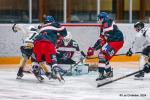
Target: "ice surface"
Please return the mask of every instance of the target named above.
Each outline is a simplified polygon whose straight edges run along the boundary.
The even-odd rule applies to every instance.
[[[45,77],[45,81],[41,83],[37,81],[37,79],[32,75],[34,74],[26,74],[25,72],[23,79],[19,80],[16,80],[16,74],[18,69],[14,68],[9,68],[7,69],[0,69],[0,100],[150,100],[150,74],[146,74],[143,80],[134,80],[134,76],[129,77],[115,82],[101,87],[97,88],[97,84],[95,80],[97,76],[98,75],[94,72],[90,72],[89,74],[77,76],[65,76],[65,83],[60,83],[59,81],[55,80],[49,80]],[[122,76],[133,72],[137,70],[138,69],[126,68],[114,68],[114,78]]]

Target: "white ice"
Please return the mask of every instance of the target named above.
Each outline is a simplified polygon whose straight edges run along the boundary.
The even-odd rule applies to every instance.
[[[97,84],[95,80],[97,76],[98,75],[94,72],[90,72],[89,74],[77,76],[65,76],[65,83],[60,83],[59,81],[55,80],[49,80],[45,77],[45,81],[41,83],[37,81],[37,79],[32,75],[34,74],[27,74],[25,73],[23,78],[20,80],[16,80],[16,74],[18,69],[16,68],[6,68],[8,69],[2,68],[4,69],[0,69],[0,100],[150,100],[150,74],[146,74],[143,80],[134,80],[134,76],[129,77],[112,83],[101,87],[97,88]],[[114,68],[114,78],[115,78],[126,75],[133,72],[137,70],[138,69],[126,68]]]

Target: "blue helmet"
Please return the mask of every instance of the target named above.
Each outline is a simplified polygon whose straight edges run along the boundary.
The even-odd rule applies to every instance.
[[[46,23],[50,23],[55,22],[55,21],[54,17],[50,16],[46,16],[44,19],[45,24]]]
[[[104,20],[108,19],[109,18],[108,13],[104,12],[100,12],[102,13],[98,14],[97,18],[98,16],[98,19],[104,18]]]

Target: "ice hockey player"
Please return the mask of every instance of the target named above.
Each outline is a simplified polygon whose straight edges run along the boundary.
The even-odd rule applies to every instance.
[[[109,62],[112,57],[119,51],[117,50],[120,50],[124,43],[124,38],[122,33],[118,28],[114,21],[109,17],[108,13],[104,12],[101,12],[98,16],[98,20],[101,26],[100,27],[100,31],[101,29],[100,33],[99,38],[93,47],[89,47],[87,54],[88,57],[92,56],[95,53],[93,52],[99,50],[98,58],[99,58],[98,68],[99,76],[96,80],[96,81],[105,79],[106,78],[113,77],[113,71]],[[106,75],[105,73],[106,71]]]
[[[35,26],[31,25],[25,27],[25,25],[21,24],[14,24],[12,28],[12,29],[14,32],[18,32],[22,34],[23,34],[24,38],[23,36],[23,44],[20,48],[22,55],[22,56],[19,69],[17,73],[17,79],[21,79],[23,76],[23,70],[32,54],[33,46],[33,42],[35,38],[38,34],[37,30],[36,30]]]
[[[57,46],[57,57],[58,63],[63,64],[74,64],[78,62],[79,60],[80,62],[81,56],[81,55],[78,43],[74,40],[73,41],[72,36],[70,32],[67,32],[67,36],[65,36],[62,40],[58,40],[59,42]]]
[[[140,78],[144,77],[144,72],[147,73],[149,73],[150,71],[150,27],[145,27],[144,23],[140,21],[138,23],[137,21],[134,25],[134,29],[135,29],[137,33],[135,37],[135,39],[133,43],[131,48],[127,51],[126,55],[128,56],[132,56],[132,53],[133,55],[136,51],[141,50],[142,50],[141,56],[140,59],[140,70],[142,70],[142,69],[144,70],[135,75],[135,79],[142,79]]]
[[[65,74],[69,75],[76,74],[80,75],[78,74],[83,74],[88,73],[88,67],[83,64],[83,61],[84,57],[79,48],[79,46],[77,42],[73,39],[72,38],[72,34],[69,32],[67,32],[67,36],[66,36],[63,38],[59,37],[57,43],[58,41],[57,46],[57,56],[58,64],[62,66],[61,67],[62,69],[67,71],[68,72]],[[77,64],[76,66],[72,67],[73,65]]]
[[[58,23],[55,20],[52,16],[46,16],[44,19],[44,24],[40,27],[39,34],[36,38],[34,42],[34,46],[33,51],[35,55],[36,59],[39,64],[39,65],[43,70],[48,78],[50,79],[55,77],[56,78],[60,81],[62,80],[62,78],[58,70],[56,55],[56,50],[57,36],[58,32],[62,37],[65,37],[67,34],[66,28],[62,26]],[[55,73],[55,75],[52,74],[51,70],[47,69],[49,68],[53,68],[52,69]],[[46,63],[43,63],[43,58],[45,59]],[[41,75],[37,73],[37,77]]]

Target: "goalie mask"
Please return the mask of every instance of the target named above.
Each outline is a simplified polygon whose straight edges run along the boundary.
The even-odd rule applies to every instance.
[[[138,32],[143,28],[144,28],[144,23],[142,22],[136,22],[134,25],[135,30]]]
[[[70,32],[67,32],[67,36],[64,37],[63,42],[64,40],[64,45],[67,46],[71,40],[72,38],[72,36]]]

